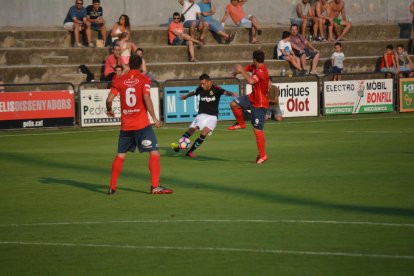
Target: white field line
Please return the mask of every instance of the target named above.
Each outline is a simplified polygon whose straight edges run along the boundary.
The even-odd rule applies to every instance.
[[[331,256],[346,257],[378,258],[389,259],[414,259],[414,256],[406,255],[371,254],[361,253],[333,252],[303,251],[288,250],[266,249],[233,248],[213,247],[192,247],[170,246],[151,246],[129,245],[94,244],[68,243],[38,242],[8,241],[0,241],[0,245],[11,245],[34,246],[44,246],[67,247],[109,248],[118,249],[125,249],[132,250],[130,249],[147,250],[161,250],[184,251],[200,251],[231,252],[254,253],[272,254],[295,255]]]
[[[34,133],[24,133],[10,134],[0,135],[0,139],[4,137],[16,137],[33,136],[40,135],[38,136],[57,135],[76,134],[89,133],[110,132],[115,131],[119,131],[119,129],[113,128],[111,129],[90,130],[76,131],[50,132]],[[396,119],[413,118],[414,116],[406,115],[407,116],[383,117],[360,118],[340,119],[335,119],[323,120],[321,119],[305,121],[287,122],[286,121],[280,124],[297,124],[320,123],[338,122],[347,121],[358,121],[377,120]],[[169,129],[173,129],[182,130],[187,128],[187,125],[182,127],[167,126],[163,126],[158,130]],[[218,130],[227,129],[227,125],[218,125],[215,131]],[[272,126],[269,123],[268,126]],[[408,133],[406,130],[404,133]],[[24,131],[23,129],[19,131]]]
[[[414,224],[391,223],[383,222],[375,222],[353,221],[333,221],[311,220],[240,220],[224,219],[220,220],[210,219],[201,219],[199,220],[133,220],[111,221],[89,221],[67,222],[47,222],[33,223],[11,224],[0,224],[0,227],[19,227],[42,226],[57,226],[74,225],[113,224],[135,224],[158,223],[239,223],[258,223],[263,224],[263,223],[286,224],[319,224],[342,225],[351,225],[374,226],[399,227],[414,228]]]

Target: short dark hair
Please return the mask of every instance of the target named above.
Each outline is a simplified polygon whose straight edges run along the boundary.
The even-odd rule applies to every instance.
[[[341,48],[342,46],[343,45],[339,42],[337,42],[333,45],[337,46],[338,44]]]
[[[180,16],[180,13],[176,12],[174,12],[173,14],[173,18],[175,16]]]
[[[265,59],[265,53],[261,50],[255,50],[253,53],[253,59],[257,61],[259,63],[263,63]]]
[[[201,76],[200,74],[199,80],[211,80],[209,75],[205,73],[204,72]]]
[[[403,44],[399,44],[395,47],[398,48],[399,48],[399,47],[403,49],[404,49],[404,45]]]
[[[136,55],[131,55],[130,59],[129,60],[129,65],[130,69],[135,70],[141,69],[140,68],[142,64],[142,58],[140,56]]]
[[[100,3],[100,0],[93,0],[92,3],[92,4],[96,3]]]
[[[292,35],[291,34],[291,33],[287,31],[283,31],[282,35],[282,39],[284,39]]]
[[[296,24],[291,24],[290,28],[295,27],[299,29],[299,26]]]
[[[386,50],[387,49],[393,50],[394,49],[393,45],[390,44],[386,46]]]

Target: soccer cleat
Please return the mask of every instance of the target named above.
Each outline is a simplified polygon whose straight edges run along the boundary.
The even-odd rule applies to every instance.
[[[171,148],[176,152],[179,152],[179,147],[177,143],[174,142],[170,144]]]
[[[237,123],[233,125],[228,127],[227,129],[229,130],[233,130],[242,129],[246,128],[245,124],[241,125]]]
[[[111,195],[116,195],[117,194],[116,190],[109,188],[108,193],[106,194]]]
[[[172,194],[173,192],[173,190],[165,188],[161,186],[156,186],[158,187],[151,187],[151,194]]]
[[[187,156],[191,158],[196,158],[197,156],[195,153],[191,152],[187,152],[186,155]]]
[[[267,159],[267,155],[262,156],[264,157],[257,156],[256,161],[257,164],[261,164],[265,162],[268,158]]]

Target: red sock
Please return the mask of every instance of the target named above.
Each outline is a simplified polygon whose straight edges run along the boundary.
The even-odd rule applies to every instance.
[[[245,123],[243,117],[243,112],[241,108],[236,107],[232,107],[232,111],[236,119],[238,124],[241,125],[245,125]]]
[[[150,173],[151,177],[151,186],[153,187],[157,187],[159,186],[160,172],[160,155],[150,153],[149,166]]]
[[[261,130],[254,129],[255,134],[256,138],[256,142],[259,153],[259,156],[262,157],[266,155],[265,148],[265,136],[263,131]]]
[[[119,176],[122,170],[124,159],[118,156],[116,156],[112,164],[112,171],[111,176],[110,187],[112,190],[116,190],[116,184]]]

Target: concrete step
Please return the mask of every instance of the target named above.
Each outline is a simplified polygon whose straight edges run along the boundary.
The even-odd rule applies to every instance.
[[[42,47],[70,47],[71,38],[70,33],[62,28],[39,29],[19,28],[9,29],[11,28],[2,28],[0,31],[0,47],[26,47],[17,41],[23,39],[50,39],[49,45],[42,45]],[[365,24],[363,25],[355,25],[351,30],[347,36],[348,40],[366,40],[397,39],[405,35],[399,24]],[[167,27],[142,27],[132,29],[131,39],[138,45],[143,47],[167,45]],[[274,43],[280,39],[282,32],[289,29],[288,25],[266,25],[262,27],[264,33],[258,38],[264,43]],[[235,43],[247,43],[249,40],[249,30],[244,28],[226,27],[226,32],[236,32]],[[217,43],[211,33],[208,33],[206,40],[209,44],[213,42]],[[97,37],[97,32],[93,32],[93,42]]]
[[[197,78],[203,73],[207,73],[212,77],[224,77],[231,71],[235,64],[240,63],[247,65],[252,60],[232,60],[224,61],[205,62],[189,63],[190,62],[158,63],[149,63],[148,68],[155,76],[157,81],[164,81],[168,79],[178,79]],[[75,83],[79,82],[78,65],[23,65],[21,66],[0,66],[0,74],[6,83],[41,82],[56,82],[67,81]],[[350,57],[346,59],[345,64],[346,72],[374,72],[378,65],[381,56],[367,56],[363,57]],[[267,60],[266,63],[269,69],[270,75],[280,75],[281,69],[286,69],[288,74],[292,72],[288,62],[277,60]],[[330,58],[322,58],[318,64],[318,71],[321,73],[328,73],[330,66]],[[102,65],[98,64],[86,64],[95,75],[96,81],[101,77]],[[72,80],[69,75],[73,76]]]
[[[32,38],[30,39],[17,39],[16,42],[16,46],[19,47],[27,48],[38,47],[50,47],[50,45],[53,45],[55,41],[54,39],[40,38]]]
[[[87,48],[33,48],[29,50],[18,48],[6,48],[0,50],[0,65],[17,65],[30,64],[34,65],[49,64],[91,64],[102,63],[109,52],[108,48],[95,49]],[[255,49],[262,49],[265,53],[267,58],[272,58],[275,46],[275,43],[265,43],[258,45],[233,43],[235,44],[225,45],[209,44],[205,46],[200,50],[196,50],[196,58],[200,61],[209,61],[236,60],[249,58]],[[343,51],[347,57],[369,56],[380,55],[383,53],[387,44],[403,44],[407,49],[409,40],[405,39],[390,39],[388,40],[348,41],[343,42]],[[161,62],[184,62],[188,61],[187,46],[156,46],[143,49],[145,58],[148,63]],[[320,51],[322,57],[330,57],[334,47],[333,43],[327,42],[312,43]]]

